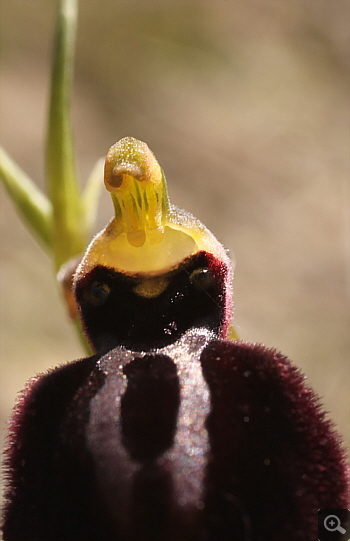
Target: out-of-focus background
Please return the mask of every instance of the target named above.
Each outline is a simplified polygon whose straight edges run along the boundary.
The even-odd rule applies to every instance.
[[[167,176],[171,201],[201,219],[236,256],[235,291],[235,322],[241,338],[278,348],[302,368],[346,439],[350,441],[349,382],[349,171],[349,27],[350,5],[347,1],[305,0],[301,2],[204,0],[121,1],[109,0],[83,0],[80,7],[73,110],[79,174],[84,181],[96,159],[105,154],[112,143],[129,134],[147,142],[156,155]],[[49,261],[18,218],[5,192],[1,191],[1,426],[3,430],[16,395],[30,376],[83,355],[80,346],[62,307]],[[38,184],[43,185],[43,152],[53,32],[56,2],[1,0],[1,136],[4,147]],[[96,232],[113,214],[108,195],[102,195]]]

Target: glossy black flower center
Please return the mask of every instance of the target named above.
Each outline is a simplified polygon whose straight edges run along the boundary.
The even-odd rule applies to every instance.
[[[163,347],[176,341],[184,332],[193,327],[206,327],[219,333],[224,323],[226,304],[225,281],[228,270],[224,265],[210,254],[202,251],[188,258],[175,269],[167,273],[155,276],[135,275],[128,275],[100,265],[78,280],[75,291],[85,329],[96,351],[107,351],[122,344],[134,350],[149,350],[156,347]]]

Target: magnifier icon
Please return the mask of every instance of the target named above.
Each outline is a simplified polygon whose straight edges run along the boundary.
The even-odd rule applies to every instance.
[[[328,515],[324,520],[324,526],[328,531],[333,532],[337,531],[341,533],[341,534],[345,534],[346,530],[342,527],[340,523],[340,519],[335,515]]]

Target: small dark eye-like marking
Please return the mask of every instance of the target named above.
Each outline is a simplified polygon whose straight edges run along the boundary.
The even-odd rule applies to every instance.
[[[190,282],[196,290],[206,290],[213,286],[215,281],[214,277],[211,272],[208,268],[200,268],[195,270],[190,274],[189,279]]]
[[[104,304],[109,296],[111,291],[110,287],[105,283],[96,281],[93,282],[89,291],[88,291],[86,300],[93,306],[100,306]]]

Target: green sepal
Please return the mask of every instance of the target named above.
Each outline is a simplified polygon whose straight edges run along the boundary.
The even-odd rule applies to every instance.
[[[19,213],[29,225],[32,230],[48,250],[53,251],[53,236],[52,205],[48,199],[35,184],[11,158],[4,149],[0,148],[0,176],[9,195]]]

